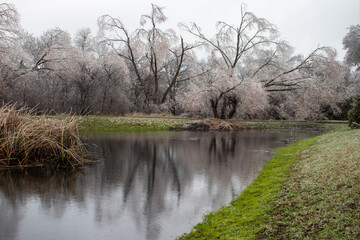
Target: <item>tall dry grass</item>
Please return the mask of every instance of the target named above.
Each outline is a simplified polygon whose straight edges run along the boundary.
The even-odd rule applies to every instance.
[[[68,116],[62,120],[50,118],[46,115],[34,116],[33,111],[24,108],[18,109],[14,106],[7,105],[0,108],[0,169],[8,169],[34,167],[69,168],[76,168],[92,162],[86,158],[87,152],[82,142],[79,137],[78,126],[80,122],[80,117]]]

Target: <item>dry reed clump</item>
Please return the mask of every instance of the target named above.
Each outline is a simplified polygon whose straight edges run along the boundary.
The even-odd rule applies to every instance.
[[[34,117],[31,110],[24,109],[18,109],[14,106],[4,106],[0,108],[0,169],[20,169],[30,167],[75,168],[92,162],[84,157],[87,153],[82,142],[79,137],[78,126],[80,122],[80,118],[71,116],[67,117],[63,120],[51,119],[44,115]]]
[[[207,119],[205,120],[198,120],[183,124],[182,129],[193,130],[200,130],[204,131],[209,130],[230,131],[241,130],[247,129],[245,127],[224,121],[218,120],[211,120]]]

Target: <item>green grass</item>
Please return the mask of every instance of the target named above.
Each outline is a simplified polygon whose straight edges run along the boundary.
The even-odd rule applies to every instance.
[[[266,223],[259,237],[265,239],[360,239],[360,135],[360,130],[342,130],[332,132],[321,136],[318,141],[303,153],[292,170],[291,175],[279,192],[276,197],[276,201],[272,203],[271,208],[268,214],[272,217]]]
[[[259,177],[255,179],[253,183],[247,187],[239,197],[227,206],[216,212],[211,213],[205,216],[202,223],[200,223],[194,227],[194,231],[186,235],[184,235],[179,239],[253,239],[260,230],[264,227],[263,224],[268,217],[266,214],[269,202],[274,199],[275,194],[279,192],[281,186],[290,173],[290,169],[298,155],[317,140],[316,138],[309,139],[300,141],[288,147],[280,148],[276,150],[276,156],[265,165],[264,169],[260,171]]]
[[[272,129],[318,129],[322,130],[323,129],[335,129],[340,127],[341,126],[346,126],[347,122],[345,121],[284,121],[248,121],[230,120],[232,123],[245,125],[252,126],[259,129],[263,129],[261,128],[267,129],[271,128]]]
[[[144,131],[164,131],[168,130],[172,128],[177,128],[184,123],[192,119],[175,118],[163,117],[120,117],[98,116],[85,116],[80,126],[80,132],[99,132],[116,131],[121,132]]]
[[[334,131],[312,138],[300,141],[287,147],[277,149],[274,158],[267,163],[257,179],[235,200],[218,211],[210,213],[204,217],[203,222],[195,226],[193,231],[180,237],[180,239],[359,239],[360,235],[360,139],[360,130],[354,130],[350,131],[342,125],[338,125]]]
[[[167,116],[156,116],[158,117],[142,115],[144,116],[121,116],[117,117],[105,116],[86,116],[82,117],[83,120],[80,126],[81,132],[98,132],[117,131],[121,132],[144,131],[163,131],[180,128],[184,123],[192,121],[196,119]],[[241,129],[314,129],[332,129],[342,125],[334,122],[327,123],[307,122],[272,121],[249,121],[229,120],[228,122],[239,125]],[[62,118],[60,116],[56,118]]]

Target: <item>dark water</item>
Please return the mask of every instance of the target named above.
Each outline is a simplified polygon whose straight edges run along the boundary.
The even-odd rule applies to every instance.
[[[257,176],[257,172],[271,156],[271,149],[281,146],[298,139],[308,137],[315,133],[305,133],[227,132],[223,133],[209,132],[163,132],[159,133],[144,133],[93,135],[88,141],[96,155],[105,159],[81,172],[50,174],[41,174],[34,172],[19,174],[0,172],[0,239],[157,239],[171,239],[183,233],[191,230],[192,226],[201,220],[204,213],[218,208],[234,199]]]

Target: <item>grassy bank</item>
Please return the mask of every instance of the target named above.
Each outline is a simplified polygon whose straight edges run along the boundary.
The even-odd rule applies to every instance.
[[[316,130],[335,129],[339,129],[339,127],[343,127],[348,122],[344,121],[287,121],[283,120],[271,121],[248,121],[230,120],[230,122],[246,126],[250,126],[251,128],[258,129],[273,129],[288,130],[286,129],[293,130]]]
[[[87,116],[82,118],[83,120],[80,126],[80,132],[98,132],[117,131],[121,132],[142,131],[162,131],[179,128],[183,124],[192,120],[190,119],[179,118],[171,117],[162,117],[140,116],[126,116],[122,117],[102,116]]]
[[[263,239],[360,239],[360,130],[345,130],[332,132],[320,137],[315,144],[311,146],[303,152],[291,171],[291,175],[276,196],[276,201],[272,203],[269,213],[270,218],[258,236]]]
[[[138,116],[119,116],[115,117],[109,116],[86,116],[82,118],[83,120],[80,126],[80,132],[96,132],[117,131],[121,132],[142,131],[165,131],[171,129],[180,129],[183,124],[193,121],[198,121],[198,119],[174,117],[172,116],[157,116],[142,115]],[[341,122],[305,122],[297,121],[299,122],[289,121],[249,121],[229,120],[225,122],[236,125],[236,129],[285,129],[295,130],[318,129],[322,130],[337,127]],[[208,120],[215,123],[219,123],[219,120],[213,119]]]
[[[346,130],[344,128],[313,138],[300,141],[290,146],[278,149],[273,159],[267,163],[257,179],[235,200],[229,205],[216,212],[204,216],[203,222],[196,225],[191,233],[184,235],[179,239],[305,239],[358,239],[360,232],[359,220],[360,216],[360,205],[358,200],[360,196],[360,130]]]

